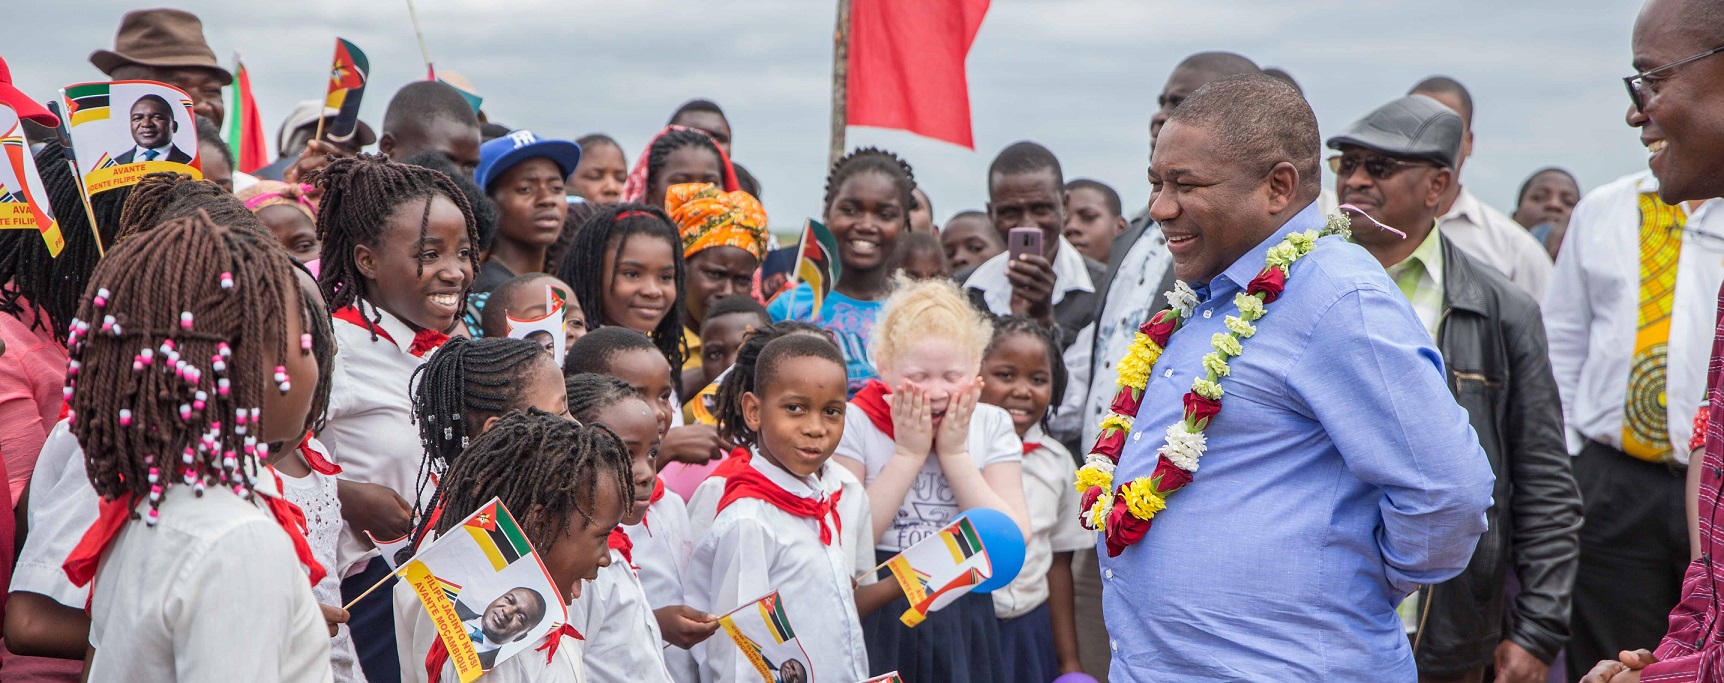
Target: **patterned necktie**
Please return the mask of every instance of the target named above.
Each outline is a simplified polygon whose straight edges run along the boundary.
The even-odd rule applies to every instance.
[[[156,150],[150,149],[152,150],[144,150],[143,154],[144,158],[144,161],[153,161],[159,154]]]
[[[1640,285],[1637,329],[1624,408],[1622,444],[1624,452],[1636,458],[1652,462],[1665,462],[1673,451],[1669,441],[1666,394],[1668,345],[1672,310],[1685,214],[1681,208],[1665,204],[1653,193],[1642,193],[1639,198],[1642,219],[1640,229]]]

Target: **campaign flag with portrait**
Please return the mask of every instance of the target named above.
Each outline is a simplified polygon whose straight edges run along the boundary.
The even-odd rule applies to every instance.
[[[515,317],[512,312],[505,312],[507,337],[523,339],[537,343],[551,352],[557,368],[563,366],[566,350],[566,304],[568,293],[546,284],[544,314],[520,318]],[[537,313],[532,307],[522,313]]]
[[[5,104],[0,104],[0,150],[4,153],[0,165],[0,230],[34,230],[39,232],[51,256],[58,257],[66,244],[51,207],[17,112]]]
[[[925,620],[927,614],[942,608],[981,584],[994,573],[988,552],[971,518],[963,517],[947,527],[907,548],[886,563],[902,588],[911,606],[899,619],[906,625],[913,627]]]
[[[808,683],[812,669],[808,655],[801,646],[785,612],[780,595],[775,591],[756,600],[747,603],[720,618],[720,625],[762,677],[764,683]]]
[[[131,80],[73,84],[60,90],[66,113],[64,127],[71,140],[74,159],[87,197],[135,184],[145,175],[156,172],[175,172],[202,178],[194,111],[189,96],[175,87],[152,81]]]
[[[440,635],[427,658],[427,666],[441,669],[445,663],[452,664],[462,683],[469,683],[509,658],[533,648],[567,623],[567,609],[559,590],[520,527],[503,504],[494,498],[404,563],[399,571],[418,597]]]

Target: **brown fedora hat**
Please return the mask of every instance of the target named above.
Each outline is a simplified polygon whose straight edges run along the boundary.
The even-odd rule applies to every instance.
[[[220,66],[213,51],[204,39],[201,22],[194,14],[178,9],[160,8],[130,11],[124,15],[117,33],[113,50],[97,50],[91,53],[89,61],[106,75],[123,65],[134,64],[155,67],[192,67],[213,69],[224,86],[233,82],[232,74]]]

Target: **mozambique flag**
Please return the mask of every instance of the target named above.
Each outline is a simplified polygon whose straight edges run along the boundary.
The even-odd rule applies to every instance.
[[[777,643],[783,643],[796,637],[785,614],[781,599],[776,592],[757,603],[761,612],[762,617],[767,626],[770,633]]]
[[[0,212],[0,229],[9,229],[15,226],[20,229],[34,228],[40,232],[51,257],[57,258],[63,250],[65,242],[59,226],[45,197],[40,198],[32,196],[32,182],[40,189],[41,182],[26,140],[22,135],[21,127],[16,126],[0,140],[0,146],[4,153],[4,162],[8,167],[6,175],[16,180],[18,187],[10,189],[0,182],[0,204],[13,204],[18,206],[5,207]],[[27,216],[29,221],[18,221]]]
[[[452,70],[444,70],[440,75],[432,71],[430,80],[438,81],[455,89],[467,102],[476,114],[479,111],[483,102],[483,98],[477,94],[473,85],[462,75]]]
[[[265,130],[253,91],[248,69],[236,53],[235,57],[234,86],[229,91],[226,138],[236,163],[236,171],[251,173],[269,163],[266,145]]]
[[[794,278],[809,284],[813,296],[811,320],[819,320],[822,303],[834,286],[841,272],[841,266],[836,239],[829,229],[820,222],[808,219],[799,243],[797,262],[793,272]]]
[[[437,585],[445,596],[453,603],[457,601],[457,595],[463,590],[461,586],[443,577],[433,577]]]
[[[110,117],[110,83],[91,83],[70,87],[63,91],[68,111],[69,125],[73,127],[92,121],[105,120]]]
[[[7,189],[4,183],[0,181],[0,203],[12,203],[25,201],[23,197],[14,193]]]
[[[469,519],[463,526],[492,564],[494,570],[500,571],[520,558],[532,554],[531,544],[510,514],[498,504],[493,503]]]
[[[960,564],[977,553],[981,549],[982,545],[970,520],[966,518],[940,532],[940,536],[951,553],[953,561]]]
[[[340,111],[326,130],[326,135],[329,139],[344,140],[352,136],[357,127],[360,104],[368,79],[369,61],[364,52],[348,40],[338,38],[324,105]]]

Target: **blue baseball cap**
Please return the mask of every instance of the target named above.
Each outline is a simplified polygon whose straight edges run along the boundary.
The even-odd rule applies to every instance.
[[[582,151],[579,145],[572,141],[539,138],[528,130],[518,130],[485,143],[481,146],[480,161],[475,170],[475,182],[488,194],[491,182],[500,177],[505,171],[524,160],[537,157],[546,158],[557,164],[565,178],[573,173],[581,158]]]

